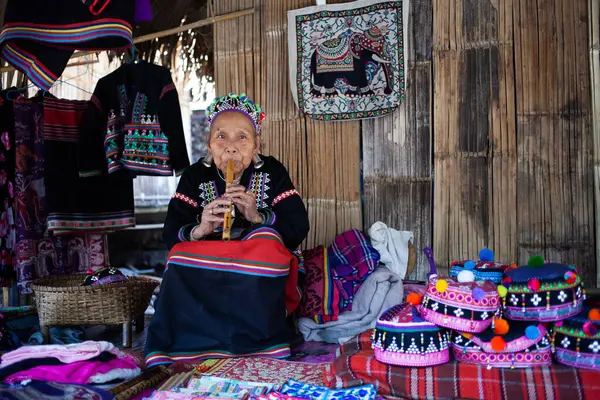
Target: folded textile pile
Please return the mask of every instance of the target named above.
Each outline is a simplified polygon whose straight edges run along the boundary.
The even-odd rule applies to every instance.
[[[361,286],[378,265],[380,256],[378,252],[370,245],[369,241],[362,232],[352,229],[336,237],[331,246],[326,248],[322,246],[303,252],[306,274],[306,283],[303,289],[303,294],[298,313],[299,317],[311,319],[318,325],[337,320],[340,313],[352,310],[354,298]]]
[[[15,384],[27,381],[42,381],[77,384],[98,384],[134,378],[141,372],[134,359],[117,349],[112,343],[100,341],[87,341],[82,343],[65,345],[50,345],[24,346],[18,349],[2,355],[0,365],[0,380],[6,383]]]
[[[337,320],[321,324],[317,324],[314,320],[306,318],[300,318],[298,322],[298,329],[307,341],[323,341],[341,344],[358,334],[374,327],[379,316],[386,310],[402,301],[403,297],[403,287],[401,278],[383,266],[371,273],[358,290],[354,299],[352,310],[343,312],[339,315]]]

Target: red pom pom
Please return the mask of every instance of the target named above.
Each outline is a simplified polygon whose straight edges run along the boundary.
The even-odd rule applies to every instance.
[[[495,336],[491,341],[491,345],[493,350],[498,352],[503,351],[506,347],[506,343],[503,338],[499,336]]]
[[[572,284],[576,282],[577,279],[577,275],[572,271],[568,271],[564,274],[564,278],[568,284]]]
[[[95,271],[92,269],[90,269],[86,271],[86,274],[94,274]]]
[[[540,289],[541,285],[540,281],[539,280],[534,278],[535,279],[531,279],[527,282],[527,286],[532,292],[536,292]]]
[[[600,320],[600,310],[596,308],[592,309],[591,309],[588,314],[588,319],[596,321]]]
[[[411,304],[415,306],[421,304],[422,298],[422,297],[420,294],[416,293],[410,293],[407,297],[407,303]]]
[[[505,335],[509,330],[509,326],[508,322],[504,319],[501,319],[501,318],[494,321],[494,330],[493,328],[494,333],[495,333],[499,335]]]
[[[510,277],[504,277],[502,280],[502,285],[508,289],[509,288],[512,281],[512,278]]]
[[[589,336],[593,336],[597,334],[598,332],[597,328],[594,323],[590,322],[587,322],[583,324],[583,330],[585,334]]]

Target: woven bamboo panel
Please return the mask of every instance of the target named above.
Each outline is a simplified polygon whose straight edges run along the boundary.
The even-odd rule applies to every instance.
[[[362,131],[364,190],[364,212],[365,230],[377,221],[382,221],[392,228],[414,232],[414,243],[417,259],[414,271],[409,278],[416,279],[425,279],[429,266],[422,251],[424,247],[431,246],[432,206],[431,130],[432,76],[431,47],[432,33],[432,5],[430,0],[412,0],[410,16],[405,22],[409,24],[409,34],[405,41],[407,48],[406,76],[407,74],[405,97],[399,109],[391,115],[362,122]]]
[[[217,15],[236,11],[255,6],[255,15],[216,24],[214,28],[216,89],[218,95],[232,91],[245,92],[263,106],[267,115],[262,136],[262,149],[264,154],[273,155],[286,165],[294,183],[306,202],[312,227],[304,247],[311,247],[321,244],[328,245],[336,235],[350,228],[362,228],[360,173],[360,122],[330,122],[314,121],[299,114],[293,100],[289,86],[287,36],[287,10],[314,5],[312,0],[220,0],[215,3],[215,11]]]
[[[582,43],[588,44],[587,3],[564,0],[533,2],[526,0],[482,1],[460,0],[435,0],[434,5],[434,172],[434,255],[442,268],[452,260],[475,257],[482,246],[492,247],[499,259],[524,264],[533,253],[554,261],[576,263],[591,286],[595,283],[592,151],[588,49]]]

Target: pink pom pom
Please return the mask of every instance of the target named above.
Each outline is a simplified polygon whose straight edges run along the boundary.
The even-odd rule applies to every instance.
[[[589,336],[593,336],[597,334],[598,332],[596,325],[589,321],[583,324],[583,330],[585,334]]]
[[[531,291],[536,292],[540,289],[541,285],[540,281],[539,280],[534,278],[535,279],[531,279],[527,282],[527,286]]]

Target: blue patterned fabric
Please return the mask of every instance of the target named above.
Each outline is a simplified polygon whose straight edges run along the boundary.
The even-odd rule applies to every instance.
[[[344,389],[328,389],[328,388],[304,384],[292,379],[283,386],[280,392],[286,395],[302,398],[308,398],[314,400],[375,400],[377,392],[373,384]]]
[[[33,382],[25,386],[11,386],[4,384],[0,384],[0,399],[11,400],[25,400],[38,399],[51,400],[55,399],[78,400],[86,399],[87,400],[110,400],[114,399],[114,395],[108,391],[89,386],[39,382]]]

